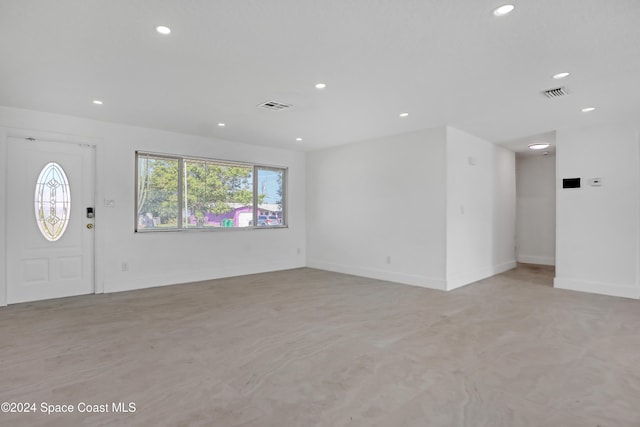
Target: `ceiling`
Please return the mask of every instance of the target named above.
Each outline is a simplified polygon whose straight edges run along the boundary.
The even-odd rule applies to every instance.
[[[505,2],[489,0],[122,0],[1,0],[0,5],[0,105],[31,109],[290,149],[309,150],[448,124],[496,143],[522,145],[522,140],[559,129],[621,119],[640,119],[640,0],[514,0],[515,12],[496,18],[490,11]],[[564,85],[571,94],[548,100],[540,91]],[[282,111],[263,110],[256,105],[269,100],[293,105]],[[166,37],[154,31],[157,25],[168,25],[173,32]],[[572,75],[558,82],[550,77],[565,70]],[[582,107],[597,107],[592,113],[581,113]],[[324,90],[314,88],[319,81],[328,84]],[[93,99],[103,100],[103,105],[92,105]]]
[[[556,132],[554,131],[532,135],[505,142],[499,144],[515,152],[516,152],[517,157],[529,157],[555,155],[556,151]],[[548,148],[534,150],[529,148],[529,144],[545,144],[549,144]]]

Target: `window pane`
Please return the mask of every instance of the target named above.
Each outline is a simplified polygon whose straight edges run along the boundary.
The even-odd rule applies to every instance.
[[[257,226],[281,226],[286,224],[286,219],[284,216],[284,188],[285,170],[281,169],[263,168],[257,168],[258,198],[258,211]]]
[[[162,229],[177,228],[178,214],[178,160],[147,155],[138,155],[138,198],[137,203],[138,229]]]
[[[147,231],[169,229],[204,229],[231,228],[267,226],[274,227],[286,225],[286,169],[209,159],[136,152],[138,174],[137,199],[137,230]],[[259,204],[259,212],[253,204]]]
[[[71,199],[70,186],[65,173],[61,166],[54,162],[46,164],[42,170],[37,180],[35,191],[35,212],[37,224],[42,235],[49,241],[56,241],[64,234],[69,220]]]
[[[245,227],[250,226],[253,215],[253,173],[251,167],[231,165],[201,160],[184,160],[185,178],[184,182],[185,206],[185,228],[238,227]]]

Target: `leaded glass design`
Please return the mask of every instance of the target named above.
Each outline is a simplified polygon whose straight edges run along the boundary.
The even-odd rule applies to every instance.
[[[48,240],[53,242],[59,239],[64,233],[68,224],[71,204],[70,186],[68,180],[64,171],[60,165],[54,162],[49,162],[42,170],[37,180],[35,191],[35,210],[36,222],[41,233]]]

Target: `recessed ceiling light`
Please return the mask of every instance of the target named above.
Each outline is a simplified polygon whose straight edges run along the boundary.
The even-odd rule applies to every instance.
[[[226,125],[227,124],[220,122],[222,123],[218,123],[217,126],[220,127],[225,127]]]
[[[162,26],[156,26],[156,31],[161,34],[166,35],[170,34],[171,33],[171,29],[169,27],[160,25]]]
[[[593,107],[586,107],[588,108],[584,108],[580,111],[587,113],[585,112],[590,112],[595,110],[597,108]]]
[[[493,14],[496,16],[502,16],[506,15],[510,13],[514,10],[515,6],[510,4],[506,4],[506,5],[501,6],[493,10]]]
[[[318,89],[322,89],[326,88],[326,84],[324,83],[318,83],[314,86]]]
[[[297,142],[301,142],[303,139],[299,137],[297,137],[296,140]]]
[[[93,104],[98,105],[102,105],[103,103],[103,101],[99,100],[93,100],[93,102],[92,100]]]
[[[402,112],[404,113],[400,113],[399,116],[402,117],[406,117],[410,114],[407,112]]]
[[[548,143],[533,143],[528,145],[529,149],[534,150],[540,150],[548,148],[551,145]]]
[[[552,76],[554,80],[555,79],[562,79],[570,75],[570,73],[566,72],[561,72],[563,73],[559,73]]]

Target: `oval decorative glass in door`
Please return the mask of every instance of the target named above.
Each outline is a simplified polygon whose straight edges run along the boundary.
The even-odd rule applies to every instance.
[[[48,240],[53,242],[59,239],[64,233],[68,224],[71,204],[70,186],[65,172],[59,164],[54,162],[50,162],[42,169],[37,180],[35,191],[35,214],[38,227],[43,236]]]

